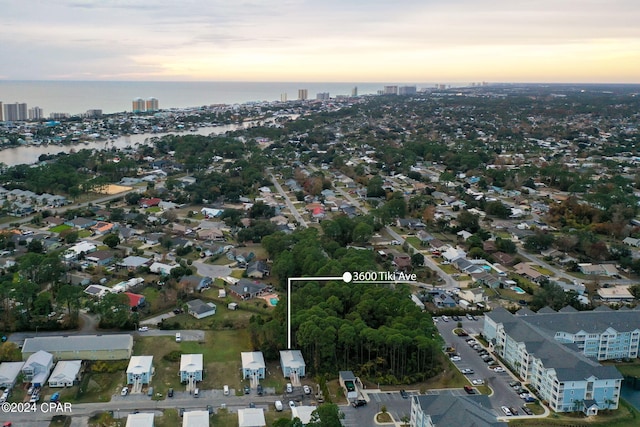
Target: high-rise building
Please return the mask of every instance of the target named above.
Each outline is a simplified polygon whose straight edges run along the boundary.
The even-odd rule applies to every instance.
[[[28,109],[28,116],[29,120],[39,120],[43,118],[44,118],[43,109],[37,106],[32,108]]]
[[[87,110],[85,114],[88,117],[101,117],[103,113],[102,109],[89,109],[91,110]]]
[[[158,99],[152,97],[147,99],[145,104],[146,108],[146,111],[158,111],[159,109],[159,104]]]
[[[16,103],[4,105],[4,121],[20,121],[27,120],[28,116],[27,107],[27,103]]]
[[[356,86],[352,89],[351,96],[353,97],[357,97],[358,95],[358,87]]]
[[[140,112],[144,112],[146,107],[145,102],[142,98],[135,98],[132,102],[132,111],[135,113]]]
[[[401,95],[415,95],[417,92],[417,87],[415,86],[402,86],[398,88],[398,94]]]
[[[317,93],[316,98],[318,100],[324,101],[328,101],[330,99],[330,95],[329,92],[319,92],[321,93]]]
[[[287,100],[287,93],[281,93],[280,98],[281,102],[287,102],[288,98]]]
[[[384,86],[383,93],[385,95],[397,95],[398,93],[398,87],[396,86]]]
[[[1,101],[0,103],[0,122],[4,121],[3,107],[3,103]]]
[[[298,92],[298,99],[301,100],[307,100],[308,98],[308,90],[306,89],[299,89]]]

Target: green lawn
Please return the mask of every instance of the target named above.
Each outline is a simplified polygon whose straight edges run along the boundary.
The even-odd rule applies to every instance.
[[[522,419],[518,420],[514,419],[509,422],[509,427],[541,427],[552,426],[583,427],[624,427],[637,426],[640,421],[640,413],[622,400],[620,400],[620,405],[618,410],[612,411],[600,411],[598,416],[587,419],[583,414],[553,414],[547,418],[539,419]]]
[[[59,233],[63,231],[71,229],[72,227],[68,225],[64,224],[60,224],[49,229],[49,231],[53,232],[54,233]]]
[[[407,242],[418,250],[425,250],[426,248],[421,246],[421,240],[414,236],[409,236],[405,238],[406,242]]]

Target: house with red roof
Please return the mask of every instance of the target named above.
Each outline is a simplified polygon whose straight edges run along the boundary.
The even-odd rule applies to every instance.
[[[129,292],[125,292],[124,294],[128,297],[129,301],[130,309],[135,310],[140,307],[142,307],[146,304],[145,297],[142,295]]]
[[[142,198],[144,199],[140,199],[139,204],[142,208],[147,208],[152,207],[160,205],[159,204],[162,200],[159,198]]]

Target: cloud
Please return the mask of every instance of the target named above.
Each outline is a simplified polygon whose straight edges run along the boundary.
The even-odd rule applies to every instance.
[[[357,73],[368,74],[382,62],[389,73],[423,73],[426,81],[435,60],[439,69],[459,73],[459,55],[507,64],[519,50],[537,52],[539,63],[559,61],[556,52],[570,50],[601,58],[604,44],[615,51],[635,47],[640,39],[640,28],[635,21],[640,14],[640,2],[628,0],[461,0],[322,0],[284,0],[276,2],[261,0],[183,0],[62,0],[58,2],[5,0],[0,18],[0,38],[11,41],[0,46],[0,57],[11,58],[12,66],[4,73],[10,78],[46,79],[61,75],[86,79],[86,75],[129,76],[156,78],[220,78],[219,64],[224,64],[226,70],[236,69],[235,74],[250,77],[247,67],[262,67],[261,73],[277,74],[279,66],[283,76],[291,77],[293,69],[299,74],[318,76],[319,69],[332,76],[347,62],[349,75]],[[638,55],[637,51],[626,51],[623,57],[632,62]],[[393,70],[391,61],[400,61],[403,65]],[[329,70],[320,64],[335,64]]]

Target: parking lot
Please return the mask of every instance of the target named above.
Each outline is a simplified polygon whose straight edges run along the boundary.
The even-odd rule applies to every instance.
[[[349,406],[342,406],[341,409],[344,413],[345,417],[342,424],[348,427],[364,427],[377,425],[374,419],[376,413],[381,412],[383,405],[389,414],[393,417],[394,420],[399,421],[405,416],[410,418],[410,412],[411,402],[410,395],[419,393],[416,391],[406,390],[407,398],[403,398],[399,392],[369,391],[365,393],[369,400],[367,405],[356,408]]]
[[[522,408],[526,403],[509,384],[517,380],[492,354],[485,356],[486,361],[482,359],[482,350],[489,351],[477,341],[471,345],[466,341],[483,330],[483,317],[472,320],[461,316],[458,321],[451,318],[446,321],[439,319],[436,325],[447,346],[455,349],[453,353],[459,355],[453,358],[452,363],[462,372],[470,372],[465,374],[469,381],[478,385],[488,385],[493,391],[490,397],[491,405],[501,417],[507,415],[501,407],[513,408],[517,410],[517,415],[525,415]],[[453,331],[458,327],[458,323],[462,323],[462,327],[470,336],[458,336]],[[487,362],[495,363],[492,368]],[[489,355],[493,361],[489,360]],[[476,346],[475,350],[472,345]]]

